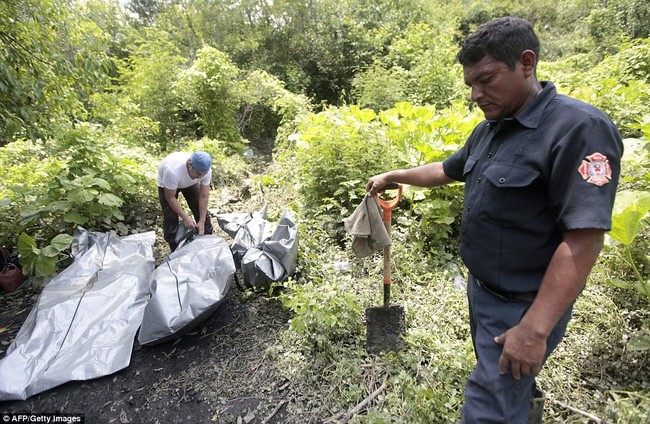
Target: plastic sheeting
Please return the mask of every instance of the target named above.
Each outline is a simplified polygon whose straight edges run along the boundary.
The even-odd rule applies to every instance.
[[[283,282],[295,273],[297,258],[298,241],[297,236],[297,226],[289,212],[285,211],[281,219],[277,225],[272,224],[265,219],[266,207],[259,212],[248,214],[244,213],[234,214],[222,214],[217,217],[219,225],[227,234],[234,238],[232,249],[237,263],[241,268],[245,285],[250,288],[266,288],[273,282]]]
[[[266,219],[266,212],[267,208],[266,204],[260,211],[252,213],[236,213],[222,214],[217,217],[220,228],[234,239],[231,248],[236,264],[239,268],[242,259],[248,250],[260,244],[263,240],[271,235],[273,230],[270,224]]]
[[[151,277],[151,286],[152,296],[146,308],[138,338],[139,343],[145,345],[160,343],[179,336],[195,327],[211,315],[219,306],[225,297],[234,278],[236,269],[230,248],[224,239],[216,236],[198,236],[169,255],[166,261],[155,269]]]
[[[252,288],[266,288],[273,282],[284,282],[295,272],[297,259],[297,226],[288,212],[285,212],[271,236],[263,241],[258,245],[248,250],[242,259],[241,268],[245,284]]]
[[[155,232],[150,232],[121,238],[79,229],[74,235],[72,249],[75,262],[45,285],[35,305],[0,363],[0,400],[24,399],[72,380],[85,380],[110,374],[129,366],[136,331],[140,325],[149,293],[148,280],[155,264],[152,247],[155,241]]]

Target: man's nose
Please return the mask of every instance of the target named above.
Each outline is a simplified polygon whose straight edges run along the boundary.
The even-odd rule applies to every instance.
[[[478,103],[478,99],[479,100],[484,96],[484,92],[483,91],[480,87],[473,85],[471,88],[471,100],[474,102]]]

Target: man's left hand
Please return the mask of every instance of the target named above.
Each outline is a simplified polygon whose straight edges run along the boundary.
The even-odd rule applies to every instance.
[[[200,222],[198,223],[197,223],[195,228],[196,228],[198,235],[204,235],[205,231],[205,224],[204,222]]]
[[[502,375],[506,373],[509,366],[513,376],[516,380],[520,379],[522,375],[528,375],[537,376],[541,370],[542,365],[547,347],[546,338],[536,335],[520,324],[518,324],[499,336],[495,337],[494,341],[499,344],[503,345],[503,350],[499,360],[499,371]]]

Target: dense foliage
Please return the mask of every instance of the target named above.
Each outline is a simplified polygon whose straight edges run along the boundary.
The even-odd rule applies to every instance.
[[[295,313],[290,326],[269,353],[292,381],[293,390],[305,392],[300,405],[318,420],[350,408],[385,381],[386,389],[380,406],[358,421],[451,422],[458,416],[465,379],[474,359],[465,319],[462,266],[457,264],[456,240],[462,185],[428,190],[407,187],[394,218],[396,300],[407,309],[407,351],[372,358],[365,355],[362,309],[377,303],[376,280],[381,264],[376,256],[364,261],[353,259],[340,221],[359,203],[368,176],[393,167],[410,167],[446,158],[462,144],[483,115],[473,108],[454,57],[463,36],[491,17],[515,14],[532,21],[543,43],[538,77],[554,81],[560,92],[585,100],[607,112],[627,140],[622,179],[614,215],[614,227],[585,293],[579,300],[569,339],[548,365],[541,382],[555,401],[549,414],[558,421],[581,421],[560,404],[573,404],[615,422],[647,422],[650,416],[647,360],[650,349],[649,173],[650,141],[650,3],[642,0],[541,0],[533,4],[524,1],[254,0],[130,0],[124,9],[118,0],[5,0],[0,3],[0,215],[0,246],[19,253],[25,272],[38,281],[65,267],[72,232],[76,226],[125,234],[156,228],[155,174],[157,161],[171,150],[202,149],[215,157],[214,186],[238,187],[255,181],[275,209],[294,208],[300,218],[301,246],[298,277],[287,284],[279,299]],[[249,160],[263,154],[274,159],[267,172],[257,176]],[[315,382],[324,389],[313,393]]]

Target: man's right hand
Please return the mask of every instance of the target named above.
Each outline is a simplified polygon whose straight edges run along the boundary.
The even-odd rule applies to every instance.
[[[380,174],[370,178],[367,183],[366,190],[369,194],[374,195],[378,193],[384,186],[390,182],[386,179],[385,174]]]
[[[196,226],[196,224],[193,218],[188,215],[187,214],[184,218],[183,216],[183,223],[186,228],[195,228]]]

